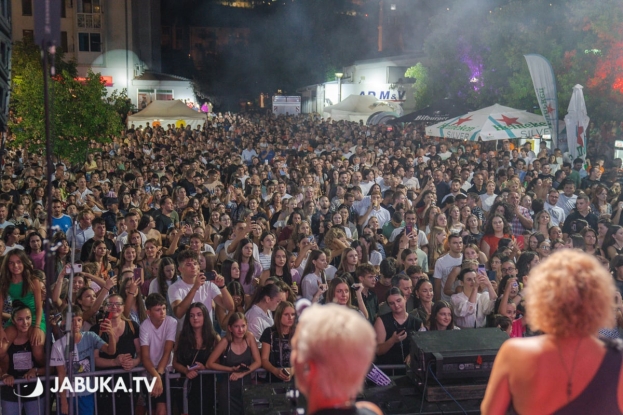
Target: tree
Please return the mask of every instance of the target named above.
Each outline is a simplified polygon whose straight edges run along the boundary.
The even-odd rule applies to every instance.
[[[417,81],[413,84],[413,90],[416,104],[415,111],[424,108],[432,103],[432,93],[430,85],[430,79],[428,69],[419,62],[415,66],[408,68],[404,77],[413,78]]]
[[[623,120],[623,6],[620,0],[552,0],[545,2],[538,0],[485,0],[474,2],[455,0],[453,5],[431,21],[444,23],[431,26],[424,48],[430,75],[429,83],[434,95],[440,94],[464,101],[477,108],[498,103],[522,109],[531,109],[538,104],[531,78],[523,55],[530,53],[541,54],[551,62],[556,76],[560,118],[564,117],[574,84],[583,84],[589,114],[593,120]]]
[[[109,98],[100,75],[90,71],[84,80],[77,80],[75,76],[75,64],[59,62],[58,67],[61,71],[49,81],[53,154],[71,162],[83,161],[92,144],[102,144],[110,142],[112,136],[118,134],[122,128],[121,119],[118,111],[124,111],[127,104],[127,96],[123,90],[120,94],[116,90]],[[40,56],[34,46],[27,42],[16,42],[13,57],[13,85],[11,104],[15,117],[9,124],[13,137],[9,145],[26,147],[31,151],[41,151],[45,146],[45,129],[43,89],[44,81]]]

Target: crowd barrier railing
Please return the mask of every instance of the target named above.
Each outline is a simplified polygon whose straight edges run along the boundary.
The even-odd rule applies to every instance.
[[[188,415],[188,396],[189,380],[183,374],[173,371],[168,371],[165,377],[165,390],[167,393],[167,415],[173,414],[172,407],[172,399],[171,390],[177,388],[183,391],[182,403],[183,413]],[[217,386],[217,376],[221,375],[229,381],[230,372],[217,371],[213,370],[202,370],[197,372],[200,383],[200,390],[203,390],[203,382],[206,381],[205,377],[213,376],[213,389],[211,394],[215,409],[217,405],[222,403],[218,401]],[[377,367],[385,372],[389,376],[395,376],[397,371],[403,373],[407,369],[407,365],[381,365]],[[265,369],[258,369],[251,374],[252,378],[252,383],[256,383],[258,376],[269,374]],[[229,397],[230,388],[227,386],[227,400],[228,408],[225,413],[231,415],[239,415],[237,414],[232,414],[230,408],[230,395]],[[178,379],[186,379],[181,387],[171,386],[171,381]],[[201,410],[200,414],[204,414],[204,394],[200,394],[200,401],[199,406]],[[272,376],[265,376],[267,383],[272,383]],[[213,412],[216,413],[216,408]]]
[[[133,378],[138,374],[146,375],[146,370],[142,367],[138,366],[130,370],[118,369],[105,370],[83,373],[77,373],[73,374],[73,378],[110,378],[109,383],[112,390],[121,375],[128,377],[130,386],[134,384]],[[28,402],[20,396],[26,394],[21,392],[21,385],[28,384],[35,384],[40,381],[44,386],[46,382],[46,376],[41,376],[30,380],[15,378],[13,384],[17,386],[17,396],[16,394],[18,408],[22,408],[22,404]],[[28,415],[44,415],[45,411],[44,401],[45,399],[45,391],[42,385],[42,393],[36,397],[36,412],[24,411]],[[130,414],[135,415],[135,400],[138,399],[136,393],[128,393],[130,401]],[[117,398],[115,393],[111,393],[112,403],[112,415],[117,415],[118,406],[116,402]],[[56,414],[60,415],[59,393],[52,393],[56,404]],[[98,398],[99,392],[94,392],[94,414],[98,415]],[[57,376],[55,375],[50,376],[51,387],[54,387],[54,382]],[[124,408],[118,412],[123,415],[128,413],[128,408]],[[146,404],[151,414],[151,403],[148,399]],[[79,415],[79,408],[74,406],[74,414]],[[4,382],[0,382],[0,386],[7,386]],[[4,404],[0,396],[0,405]],[[18,413],[22,414],[21,409]]]
[[[227,381],[227,409],[226,414],[237,415],[231,413],[230,402],[229,372],[210,370],[197,371],[200,391],[203,391],[204,382],[210,382],[210,377],[212,377],[211,403],[204,403],[205,394],[199,393],[200,401],[198,405],[201,413],[216,413],[217,407],[223,404],[219,399],[217,391],[217,383]],[[180,373],[169,368],[163,380],[163,391],[166,395],[166,415],[173,415],[173,395],[172,390],[179,389],[182,394],[182,400],[176,404],[181,404],[181,413],[189,414],[189,406],[188,396],[190,388],[190,380]],[[74,374],[74,378],[110,378],[109,384],[112,390],[121,376],[128,380],[130,386],[135,384],[134,376],[147,376],[147,373],[143,367],[139,366],[130,370],[114,369]],[[119,408],[116,393],[111,393],[112,407],[107,413],[135,415],[137,399],[141,399],[135,391],[128,391],[130,407]],[[25,384],[34,384],[39,381],[45,386],[45,375],[34,379],[29,380],[23,379],[15,379],[13,384],[17,386],[17,401],[18,409],[29,402],[22,398],[21,386]],[[45,391],[34,399],[35,405],[30,405],[25,412],[28,415],[45,415]],[[377,366],[389,376],[394,376],[397,371],[404,372],[406,365],[385,365]],[[262,368],[251,373],[252,384],[258,383],[258,377],[264,378],[266,383],[272,383],[271,376],[265,376],[268,372]],[[99,415],[98,404],[99,392],[94,392],[94,415]],[[56,402],[56,414],[61,415],[57,392],[52,394]],[[150,413],[152,413],[151,399],[146,399],[145,405]],[[73,415],[80,415],[78,406],[74,406]],[[57,376],[53,375],[50,379],[52,387]],[[204,411],[205,405],[209,405],[208,412]],[[0,386],[7,386],[4,382],[0,381]],[[0,405],[4,404],[0,396]],[[244,379],[241,385],[244,389]],[[180,384],[174,386],[175,381]],[[123,385],[128,386],[125,380]]]

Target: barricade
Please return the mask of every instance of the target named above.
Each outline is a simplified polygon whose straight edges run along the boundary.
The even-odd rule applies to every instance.
[[[146,374],[145,368],[138,366],[128,371],[122,369],[106,370],[84,373],[77,373],[73,375],[74,378],[83,377],[81,378],[107,377],[111,377],[110,385],[114,386],[118,375],[128,375],[130,380],[130,385],[134,385],[133,378],[136,373]],[[17,391],[18,394],[17,399],[18,408],[22,406],[22,399],[19,395],[23,394],[20,390],[20,386],[26,384],[33,384],[37,382],[37,379],[30,380],[22,379],[15,379],[13,384],[18,386]],[[44,415],[45,411],[45,407],[43,402],[45,399],[45,389],[42,394],[36,398],[37,406],[37,412],[25,411],[29,415]],[[134,415],[135,401],[135,394],[129,393],[131,406],[130,415]],[[113,415],[117,415],[116,395],[113,392],[112,397],[113,404],[112,409]],[[56,414],[60,415],[60,406],[57,392],[55,397],[56,405]],[[94,393],[95,415],[98,415],[98,406],[97,401],[98,397],[98,393]],[[45,385],[46,377],[41,375],[38,379]],[[52,386],[57,376],[50,376],[50,381]],[[129,414],[126,407],[118,413],[123,414]],[[79,415],[79,408],[74,407],[74,414]],[[151,402],[147,399],[147,405],[151,413]],[[0,386],[6,386],[4,382],[0,382]],[[0,405],[3,403],[0,397]]]
[[[189,380],[186,378],[181,387],[176,387],[171,385],[171,380],[184,379],[184,376],[180,373],[172,371],[168,371],[165,376],[165,380],[164,387],[167,394],[167,415],[172,415],[172,408],[171,389],[180,388],[183,392],[183,401],[182,405],[184,414],[188,414],[188,394]],[[203,390],[203,382],[207,376],[213,376],[213,387],[212,396],[215,408],[213,413],[216,413],[216,405],[222,402],[218,402],[217,391],[217,375],[223,375],[227,378],[227,382],[229,382],[228,376],[231,372],[226,372],[210,370],[197,371],[198,377],[194,380],[199,380],[201,390]],[[407,365],[382,365],[377,367],[385,372],[389,376],[394,376],[396,371],[405,372]],[[268,373],[263,369],[258,369],[251,374],[254,382],[257,380],[258,375]],[[232,415],[240,415],[238,414],[232,414],[229,408],[229,392],[227,401],[228,409],[226,413]],[[201,413],[203,413],[203,401],[204,395],[201,394],[200,408],[202,408]],[[268,383],[272,383],[271,377],[267,375]]]
[[[172,415],[172,389],[182,389],[182,414],[188,414],[189,408],[188,396],[190,381],[180,373],[172,371],[170,367],[164,376],[163,385],[167,403],[167,415]],[[74,378],[79,377],[111,377],[110,385],[114,386],[119,375],[129,375],[130,385],[134,384],[133,377],[138,374],[145,376],[147,373],[143,367],[138,366],[128,371],[122,369],[106,370],[74,374]],[[213,380],[212,399],[214,406],[214,412],[216,413],[217,404],[224,404],[218,401],[217,388],[217,377],[221,375],[229,383],[228,372],[209,370],[200,370],[198,374],[199,387],[203,391],[203,382],[210,382],[207,378],[211,376]],[[117,415],[117,409],[120,409],[119,414],[135,415],[136,397],[135,393],[130,393],[130,409],[117,407],[115,394],[112,393],[112,414]],[[36,398],[37,410],[33,412],[29,410],[25,412],[29,415],[44,415],[45,411],[44,401],[45,396],[45,392]],[[378,366],[389,376],[393,376],[395,371],[405,371],[406,365],[386,365]],[[38,380],[15,379],[13,384],[18,386],[18,394],[22,394],[20,390],[20,385],[33,384]],[[259,375],[268,373],[263,369],[258,369],[251,374],[254,383]],[[94,393],[95,407],[95,414],[98,415],[98,393]],[[203,405],[210,405],[204,403],[204,395],[202,392],[199,405],[203,414]],[[58,405],[58,394],[56,394],[56,414],[60,415],[60,405]],[[152,413],[151,399],[147,399],[146,403],[149,413]],[[184,379],[180,386],[173,386],[172,381]],[[226,413],[230,414],[229,384],[227,401],[228,409]],[[23,402],[21,397],[17,395],[17,403],[20,408]],[[74,407],[74,415],[80,415],[78,407]],[[46,378],[43,376],[38,378],[44,385]],[[56,376],[50,376],[52,384]],[[267,376],[267,381],[271,384],[271,377]],[[0,382],[0,386],[5,386],[4,382]],[[0,406],[2,402],[0,398]]]

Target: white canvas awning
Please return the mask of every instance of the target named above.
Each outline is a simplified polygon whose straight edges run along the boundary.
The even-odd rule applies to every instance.
[[[173,124],[177,126],[184,125],[189,125],[194,128],[198,125],[201,126],[206,120],[206,114],[195,111],[179,100],[171,100],[169,101],[154,101],[141,111],[128,117],[127,124],[129,127],[132,123],[137,127],[141,125],[144,127],[148,121],[152,126],[155,121],[161,125]]]

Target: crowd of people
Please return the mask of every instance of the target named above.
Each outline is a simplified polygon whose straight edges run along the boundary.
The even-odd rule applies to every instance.
[[[0,304],[6,324],[0,331],[0,357],[3,415],[20,413],[11,386],[14,379],[41,376],[46,360],[42,350],[46,333],[51,333],[55,341],[50,361],[62,379],[69,363],[76,373],[115,369],[128,371],[140,365],[156,380],[151,396],[115,395],[116,407],[129,407],[133,401],[139,414],[144,412],[149,398],[158,415],[166,414],[163,376],[170,367],[190,380],[189,413],[243,413],[242,385],[258,367],[267,371],[258,381],[289,382],[294,374],[290,360],[297,319],[294,303],[302,297],[319,304],[334,303],[354,310],[366,318],[376,334],[376,364],[409,364],[409,335],[415,331],[459,330],[497,327],[515,338],[537,334],[526,321],[524,299],[530,271],[554,251],[569,248],[588,252],[611,272],[618,290],[623,289],[623,207],[621,159],[607,163],[597,156],[589,168],[582,159],[571,160],[542,141],[463,142],[425,136],[421,125],[392,128],[304,116],[288,117],[219,114],[199,127],[134,125],[107,145],[93,145],[86,161],[75,165],[55,158],[53,181],[46,181],[44,157],[23,148],[7,152],[0,187],[1,270],[0,275]],[[214,382],[194,382],[203,368],[226,372],[229,382],[220,382],[217,404],[213,398]],[[66,362],[67,335],[61,321],[68,306],[73,312],[74,361]],[[93,414],[95,404],[92,393],[73,398],[83,414]],[[623,318],[621,305],[615,322],[600,331],[604,337],[618,337]],[[97,396],[98,414],[112,414],[112,395]],[[46,290],[45,265],[53,260],[52,289]],[[58,405],[66,414],[69,396],[61,394]],[[43,313],[46,298],[54,305],[50,316]],[[55,249],[50,256],[43,250],[47,239]],[[37,401],[21,401],[36,410]],[[49,203],[53,217],[45,215]]]

